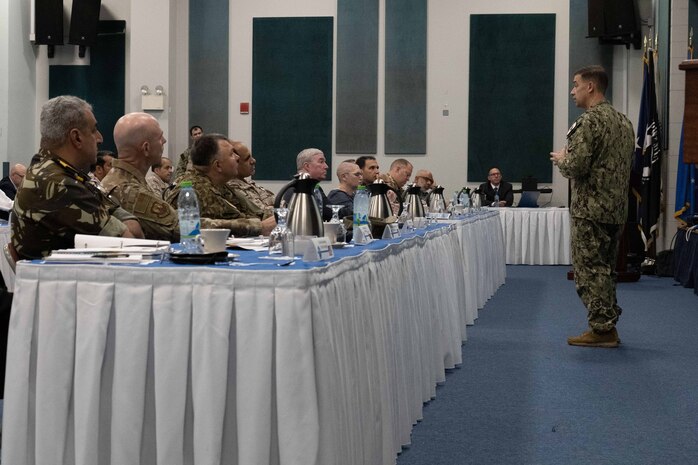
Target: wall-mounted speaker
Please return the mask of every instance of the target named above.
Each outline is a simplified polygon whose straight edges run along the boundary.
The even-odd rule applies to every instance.
[[[640,24],[637,18],[636,9],[634,0],[613,0],[604,2],[604,10],[606,34],[610,36],[621,36],[640,32]]]
[[[634,44],[636,48],[640,48],[640,37],[641,31],[639,18],[634,0],[588,0],[588,37],[598,37],[602,43],[617,44]]]
[[[605,35],[604,8],[604,4],[603,0],[588,0],[588,37],[600,37]]]
[[[73,0],[70,25],[69,40],[70,44],[78,45],[80,49],[79,56],[84,57],[86,47],[94,46],[97,39],[97,34],[101,4],[101,0]]]
[[[63,0],[35,0],[35,44],[60,45],[64,44],[63,11]]]

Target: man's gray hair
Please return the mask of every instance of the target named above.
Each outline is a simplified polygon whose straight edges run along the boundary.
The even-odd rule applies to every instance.
[[[390,170],[401,168],[409,166],[413,166],[412,165],[408,160],[400,158],[393,161],[390,166]]]
[[[55,149],[61,146],[67,141],[70,130],[74,128],[85,129],[87,125],[86,111],[92,111],[92,106],[84,100],[74,96],[58,96],[46,102],[42,107],[40,118],[41,148]]]
[[[315,148],[306,148],[300,152],[297,156],[297,169],[300,170],[302,169],[304,164],[312,162],[313,157],[318,154],[323,154],[322,150]]]

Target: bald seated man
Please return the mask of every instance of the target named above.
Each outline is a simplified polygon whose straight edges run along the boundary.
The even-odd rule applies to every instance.
[[[363,174],[361,169],[356,163],[349,161],[343,161],[337,168],[336,172],[339,182],[339,188],[331,191],[328,195],[328,199],[331,205],[343,205],[338,214],[340,218],[349,216],[353,217],[353,201],[356,192],[363,179]]]
[[[22,164],[16,164],[11,167],[9,176],[5,177],[0,180],[0,188],[7,196],[10,200],[14,200],[17,192],[26,174],[26,166]],[[7,220],[9,216],[9,212],[5,211],[0,211],[0,219],[4,219]]]
[[[228,184],[232,189],[240,203],[242,212],[256,216],[261,219],[265,219],[273,215],[274,211],[274,206],[275,194],[269,190],[263,187],[258,185],[251,179],[254,175],[256,170],[256,160],[246,145],[239,141],[232,141],[233,149],[239,158],[238,163],[238,173]]]
[[[135,215],[140,223],[146,238],[174,242],[179,242],[179,231],[178,214],[169,204],[151,190],[145,178],[146,174],[153,165],[160,163],[166,140],[163,132],[156,118],[147,113],[135,112],[123,116],[116,122],[113,135],[119,157],[112,160],[112,170],[102,180],[102,186],[120,203],[121,207]]]

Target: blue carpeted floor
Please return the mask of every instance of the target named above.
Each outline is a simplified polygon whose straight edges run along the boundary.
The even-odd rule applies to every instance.
[[[446,383],[437,389],[436,399],[425,405],[423,420],[414,427],[411,446],[403,450],[397,461],[398,465],[476,464],[637,465],[698,464],[698,300],[691,290],[680,287],[670,278],[642,277],[641,282],[618,285],[618,301],[624,311],[617,328],[623,343],[619,349],[580,348],[566,345],[566,337],[586,331],[586,312],[575,292],[573,282],[565,280],[568,267],[508,266],[506,283],[480,312],[476,325],[468,328],[468,340],[463,346],[463,365],[447,374]]]

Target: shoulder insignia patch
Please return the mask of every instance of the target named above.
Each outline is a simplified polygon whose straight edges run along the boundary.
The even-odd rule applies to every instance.
[[[168,216],[170,212],[169,204],[168,204],[163,201],[156,201],[151,204],[150,210],[153,215],[158,218],[164,218]]]

